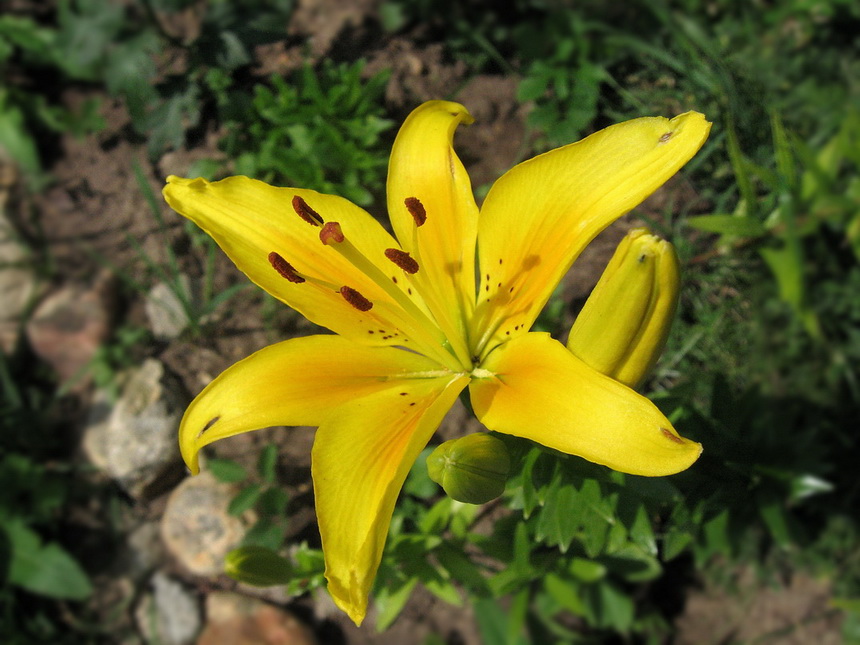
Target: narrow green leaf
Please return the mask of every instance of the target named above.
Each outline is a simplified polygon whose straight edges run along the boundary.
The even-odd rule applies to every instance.
[[[278,455],[276,446],[272,444],[268,444],[261,452],[258,459],[257,467],[257,471],[262,480],[269,484],[275,483],[276,477],[276,471]]]

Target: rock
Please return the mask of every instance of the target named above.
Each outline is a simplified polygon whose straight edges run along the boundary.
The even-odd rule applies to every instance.
[[[17,234],[7,214],[7,205],[12,188],[17,180],[17,175],[12,166],[0,165],[0,349],[8,355],[14,351],[20,340],[22,325],[22,317],[37,296],[39,288],[35,272],[27,263],[28,255],[24,246],[19,243]]]
[[[171,340],[179,337],[188,324],[187,315],[181,300],[174,289],[164,282],[159,282],[148,292],[145,304],[145,309],[154,337],[160,340]],[[189,293],[189,281],[186,275],[181,275],[181,284],[186,293]]]
[[[220,645],[226,643],[233,645],[317,645],[318,641],[309,627],[289,612],[259,600],[238,594],[227,592],[210,593],[206,600],[206,625],[198,640],[196,645]]]
[[[204,576],[214,576],[222,574],[224,557],[227,552],[239,545],[245,533],[245,527],[240,519],[228,513],[227,508],[238,489],[234,486],[220,482],[209,472],[204,472],[197,476],[185,479],[169,496],[161,524],[161,535],[170,554],[189,572]]]
[[[187,400],[176,380],[167,373],[163,365],[155,359],[147,359],[138,369],[122,377],[123,383],[119,399],[112,405],[106,392],[98,392],[90,412],[90,422],[84,432],[83,447],[89,459],[114,479],[133,497],[140,499],[152,498],[170,487],[183,473],[177,438],[177,430]]]
[[[86,369],[99,347],[109,337],[114,308],[114,280],[106,273],[102,273],[92,286],[68,285],[52,293],[39,304],[26,325],[27,337],[36,355],[52,367],[62,382],[66,382],[75,379],[79,384],[86,375]]]
[[[201,610],[198,598],[180,583],[161,572],[156,572],[151,580],[151,591],[143,596],[135,612],[135,616],[138,627],[144,638],[145,642],[166,645],[187,645],[193,642],[201,627]]]

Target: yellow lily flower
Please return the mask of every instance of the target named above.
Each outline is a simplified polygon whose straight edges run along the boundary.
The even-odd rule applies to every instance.
[[[517,436],[629,473],[657,476],[680,472],[697,460],[702,446],[679,436],[665,416],[645,397],[592,369],[547,334],[527,332],[554,288],[587,243],[611,222],[641,202],[692,157],[706,139],[710,125],[701,114],[689,113],[673,118],[642,118],[616,125],[516,166],[494,183],[479,212],[466,171],[451,146],[456,126],[473,120],[462,104],[432,100],[413,110],[398,133],[390,159],[387,193],[393,236],[363,210],[342,198],[297,188],[278,188],[241,176],[216,182],[170,177],[163,194],[171,207],[203,228],[255,284],[335,334],[290,339],[261,350],[222,372],[190,405],[180,426],[180,446],[187,465],[196,474],[198,450],[213,441],[268,426],[318,426],[312,453],[312,473],[329,593],[358,625],[363,620],[395,502],[410,467],[462,390],[468,386],[474,411],[487,428]]]

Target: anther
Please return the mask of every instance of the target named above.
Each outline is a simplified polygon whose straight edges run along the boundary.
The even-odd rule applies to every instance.
[[[672,136],[674,133],[670,131],[665,133],[660,136],[659,141],[660,143],[664,143],[668,141]]]
[[[268,256],[268,261],[277,272],[284,278],[293,283],[299,284],[305,282],[305,279],[299,275],[297,273],[293,266],[288,263],[282,256],[275,252],[271,252]]]
[[[205,425],[200,431],[197,436],[198,439],[216,423],[220,420],[220,415],[214,417],[208,421]]]
[[[311,208],[303,198],[298,195],[295,195],[292,200],[292,205],[296,213],[306,222],[314,226],[320,226],[325,222],[322,218],[315,210]]]
[[[342,296],[351,306],[360,311],[364,312],[369,311],[372,307],[374,305],[356,290],[347,286],[342,286],[339,291]]]
[[[342,243],[345,238],[338,222],[331,221],[324,224],[319,235],[322,243],[328,245],[334,243]]]
[[[426,221],[427,216],[425,208],[418,198],[414,197],[409,197],[404,200],[405,206],[415,221],[416,226],[419,227],[423,225]]]
[[[676,443],[681,444],[685,443],[684,439],[676,435],[669,430],[661,427],[660,430],[664,437]]]
[[[407,252],[392,248],[384,250],[384,255],[391,261],[407,273],[414,274],[418,272],[419,268],[418,262]]]

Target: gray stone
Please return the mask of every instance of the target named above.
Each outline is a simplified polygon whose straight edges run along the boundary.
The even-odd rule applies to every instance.
[[[257,599],[230,592],[213,592],[206,597],[206,624],[196,645],[220,645],[229,643],[231,645],[317,645],[318,642],[311,629],[290,612]]]
[[[165,645],[188,645],[194,642],[201,627],[201,608],[199,599],[179,582],[169,577],[162,572],[156,572],[151,580],[151,591],[143,596],[135,612],[135,616],[138,627],[147,642]]]
[[[216,576],[223,573],[225,555],[232,549],[238,546],[245,534],[245,526],[240,519],[227,513],[228,505],[238,491],[236,486],[220,482],[210,472],[204,472],[197,476],[185,479],[169,496],[161,524],[162,538],[169,553],[189,572],[204,576]]]
[[[187,313],[180,298],[174,288],[163,282],[159,282],[152,287],[147,296],[145,303],[145,309],[153,335],[160,340],[172,340],[179,337],[189,324]],[[183,274],[180,278],[180,286],[189,297],[192,295],[191,282],[187,276]]]
[[[119,399],[113,404],[106,393],[100,391],[94,399],[90,414],[90,422],[84,433],[83,447],[90,460],[114,479],[134,498],[151,498],[167,489],[181,476],[182,468],[177,436],[178,427],[187,401],[177,381],[169,375],[162,364],[154,359],[147,359],[139,368],[124,377]]]
[[[67,285],[51,293],[39,304],[26,324],[26,334],[33,351],[44,361],[52,367],[63,382],[86,383],[88,366],[101,344],[107,340],[111,330],[115,297],[115,281],[107,272],[98,277],[93,285]]]

